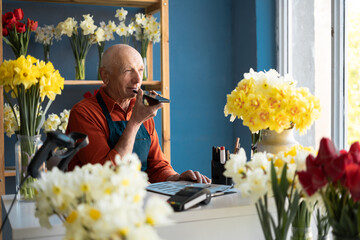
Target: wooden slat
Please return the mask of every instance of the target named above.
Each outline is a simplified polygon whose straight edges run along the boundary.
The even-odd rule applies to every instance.
[[[157,3],[155,4],[154,4],[146,8],[145,11],[147,14],[151,14],[152,15],[157,12],[161,10],[160,9],[161,3]]]
[[[5,165],[4,154],[4,127],[2,123],[3,123],[3,87],[0,87],[0,138],[0,196],[4,195],[5,193],[5,174],[4,169]],[[2,34],[0,36],[0,63],[2,63],[3,59],[3,45]],[[2,211],[0,211],[0,226],[2,223]],[[2,13],[2,0],[0,0],[0,13]],[[2,33],[2,18],[0,21],[0,32]],[[0,240],[2,240],[2,234],[0,234]],[[2,205],[1,201],[0,200],[0,205]]]
[[[144,8],[152,6],[155,4],[160,2],[160,0],[19,0],[21,1],[42,2],[64,3],[75,4],[82,4],[95,5],[114,6],[129,7]]]
[[[102,85],[103,83],[103,81],[99,80],[65,80],[64,83],[64,85]]]
[[[162,91],[162,95],[166,98],[170,98],[169,73],[169,32],[168,9],[168,0],[161,0],[161,7],[160,11],[161,17],[160,22],[162,34],[161,35],[161,73]],[[163,151],[169,162],[171,158],[171,153],[170,149],[171,145],[170,136],[170,104],[163,104],[165,105],[162,111],[162,131],[163,147]]]
[[[16,172],[15,167],[5,167],[5,177],[9,177],[16,176]]]

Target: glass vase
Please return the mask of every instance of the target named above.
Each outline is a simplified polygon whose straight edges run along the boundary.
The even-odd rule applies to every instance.
[[[290,240],[311,240],[313,239],[312,236],[311,228],[309,227],[302,228],[292,227],[292,234]]]
[[[17,141],[15,145],[15,155],[16,177],[16,190],[20,190],[16,198],[21,199],[29,200],[33,199],[35,194],[34,189],[31,185],[36,179],[29,177],[23,182],[24,178],[26,177],[27,173],[27,168],[32,158],[38,149],[42,146],[43,142],[41,140],[41,135],[31,136],[17,135]],[[45,171],[46,169],[45,163],[38,169],[41,171]],[[23,181],[21,189],[20,186]]]
[[[50,45],[46,44],[43,45],[44,53],[44,59],[45,63],[48,63],[50,60]]]
[[[85,78],[85,57],[84,59],[80,59],[76,61],[75,71],[76,75],[76,80],[84,80]]]
[[[143,81],[146,81],[148,78],[148,71],[147,60],[146,56],[144,57],[143,58],[144,65],[143,76]]]
[[[276,131],[267,130],[269,129],[262,130],[261,137],[260,141],[257,143],[256,150],[258,152],[265,152],[269,153],[276,154],[281,151],[286,151],[288,150],[293,146],[298,144],[294,137],[293,128],[289,129],[287,129],[278,134]]]

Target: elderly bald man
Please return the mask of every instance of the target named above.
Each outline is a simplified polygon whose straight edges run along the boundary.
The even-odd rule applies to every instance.
[[[161,150],[153,118],[156,114],[158,109],[163,107],[163,103],[147,106],[143,105],[143,93],[140,88],[142,81],[144,66],[142,58],[137,50],[128,45],[118,44],[110,47],[104,53],[101,64],[100,73],[104,84],[100,89],[96,96],[84,99],[78,103],[72,108],[67,129],[67,133],[73,132],[81,132],[88,135],[90,142],[88,146],[79,151],[69,164],[69,170],[71,170],[76,166],[81,166],[90,163],[104,163],[109,160],[113,162],[117,153],[121,156],[134,152],[138,155],[142,163],[142,170],[148,173],[150,183],[151,182],[187,180],[207,183],[211,183],[210,179],[196,171],[189,170],[179,174],[173,169],[169,162],[165,157]],[[137,94],[132,90],[138,90]]]

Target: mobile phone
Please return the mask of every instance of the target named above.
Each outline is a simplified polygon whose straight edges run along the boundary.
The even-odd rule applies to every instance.
[[[170,100],[163,97],[154,93],[148,91],[144,91],[143,96],[147,99],[151,101],[156,101],[158,103],[170,103]]]

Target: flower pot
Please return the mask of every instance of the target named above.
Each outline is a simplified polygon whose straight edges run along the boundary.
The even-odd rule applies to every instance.
[[[295,140],[293,132],[293,128],[282,131],[283,132],[279,133],[266,129],[267,130],[262,130],[262,134],[261,139],[257,144],[256,149],[257,152],[265,152],[269,153],[276,154],[281,151],[286,151],[290,149],[290,148],[299,143]]]
[[[24,181],[27,174],[27,168],[32,158],[38,149],[42,146],[41,135],[29,136],[17,135],[18,140],[15,145],[15,154],[16,176],[16,190],[19,190],[19,194],[17,196],[18,199],[33,199],[35,193],[34,189],[31,185],[36,179],[29,177]],[[40,171],[45,171],[45,163],[40,167]]]

